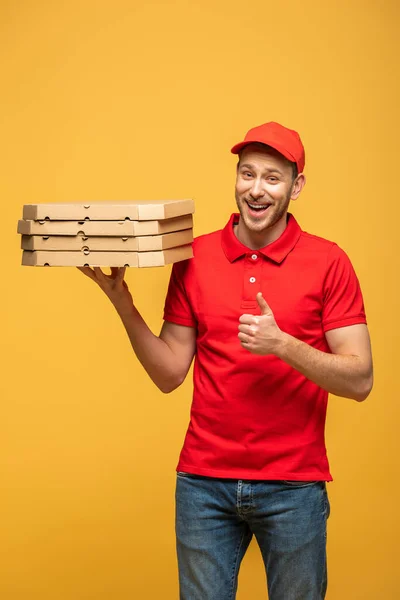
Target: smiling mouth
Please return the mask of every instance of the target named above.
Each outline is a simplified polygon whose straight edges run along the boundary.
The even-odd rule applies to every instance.
[[[251,210],[253,212],[262,213],[266,211],[269,207],[270,205],[269,203],[263,204],[255,203],[251,203],[246,200],[246,202],[248,206]]]

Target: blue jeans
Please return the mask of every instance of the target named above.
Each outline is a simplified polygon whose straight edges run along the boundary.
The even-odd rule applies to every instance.
[[[321,600],[325,598],[327,583],[326,554],[326,524],[330,509],[325,482],[290,482],[224,479],[178,473],[176,492],[176,528],[180,591],[180,600],[233,600],[236,596],[239,566],[254,534],[260,548],[265,566],[270,600]]]

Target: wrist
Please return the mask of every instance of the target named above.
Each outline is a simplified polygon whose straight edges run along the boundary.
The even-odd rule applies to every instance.
[[[138,313],[138,312],[133,303],[127,304],[129,303],[117,303],[113,302],[114,307],[121,318],[121,319],[128,318],[132,316],[136,313]]]
[[[280,359],[284,360],[287,355],[289,349],[292,342],[294,338],[289,334],[285,332],[281,331],[277,341],[276,349],[274,353]]]

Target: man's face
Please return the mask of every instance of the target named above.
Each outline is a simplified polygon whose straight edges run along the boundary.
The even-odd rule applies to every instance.
[[[242,150],[238,167],[235,189],[236,202],[244,225],[250,232],[260,233],[270,228],[283,218],[286,214],[290,200],[294,191],[295,185],[291,163],[275,150],[259,144],[250,144]]]

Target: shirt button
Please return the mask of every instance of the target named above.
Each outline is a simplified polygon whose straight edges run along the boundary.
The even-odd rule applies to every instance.
[[[249,281],[251,282],[249,283],[254,283],[256,282],[256,278],[254,277],[250,277]]]
[[[257,254],[252,254],[251,258],[254,260],[257,260],[258,257]]]

